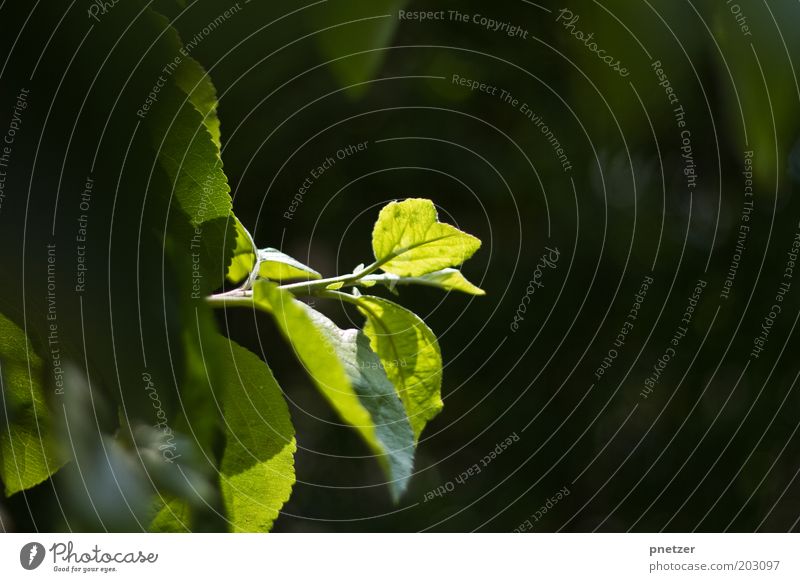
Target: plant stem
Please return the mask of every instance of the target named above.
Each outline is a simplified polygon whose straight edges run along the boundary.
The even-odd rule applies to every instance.
[[[377,275],[372,275],[388,262],[392,260],[402,253],[393,253],[383,259],[374,262],[358,272],[327,278],[281,285],[278,285],[280,289],[288,291],[297,296],[311,295],[316,296],[325,296],[329,285],[340,283],[344,286],[359,286],[363,280],[376,283],[383,282],[398,281],[398,277],[389,273]],[[240,304],[246,301],[252,301],[252,287],[258,276],[260,261],[256,250],[256,261],[252,272],[244,284],[233,290],[208,297],[207,301],[213,306],[224,306],[230,303],[236,303]]]
[[[213,307],[221,307],[252,304],[253,300],[252,291],[235,290],[238,292],[235,295],[230,292],[217,294],[206,298],[206,302]]]
[[[326,298],[352,298],[352,295],[325,288],[329,285],[340,282],[345,286],[355,287],[360,286],[371,286],[366,283],[376,284],[381,283],[403,283],[403,278],[387,273],[363,276],[359,273],[312,281],[282,285],[278,288],[291,292],[294,296],[312,296]],[[212,295],[206,299],[213,306],[221,306],[233,304],[243,304],[252,301],[253,294],[252,289],[239,288],[225,292]]]
[[[310,281],[306,281],[279,286],[281,289],[288,290],[296,295],[313,294],[315,290],[324,289],[331,284],[340,283],[344,285],[358,284],[358,281],[380,269],[386,263],[395,256],[391,256],[375,262],[358,272],[325,279],[321,279]]]

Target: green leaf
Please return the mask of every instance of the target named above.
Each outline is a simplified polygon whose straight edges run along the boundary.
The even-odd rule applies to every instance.
[[[322,277],[320,273],[276,249],[270,248],[265,248],[258,251],[260,260],[259,277],[276,281],[282,281],[296,279],[308,280],[319,279]]]
[[[218,156],[218,151],[203,123],[203,117],[188,101],[181,104],[175,103],[182,98],[180,92],[164,90],[162,94],[172,96],[171,104],[180,107],[177,111],[172,107],[159,107],[152,113],[155,147],[159,148],[158,159],[172,185],[174,198],[189,217],[192,225],[196,227],[209,220],[228,217],[232,209],[227,180],[222,170],[222,163]]]
[[[247,278],[251,273],[255,265],[256,257],[256,250],[253,246],[251,237],[237,218],[233,216],[235,234],[236,234],[235,246],[231,263],[228,268],[226,276],[229,281],[233,283],[239,282]]]
[[[176,68],[169,73],[176,86],[188,97],[189,101],[202,116],[203,122],[219,154],[221,144],[220,121],[217,114],[218,100],[216,90],[209,76],[200,63],[191,57],[183,53],[185,45],[178,32],[170,23],[170,19],[156,11],[148,8],[147,16],[157,22],[160,28],[164,29],[163,39],[179,62]]]
[[[380,358],[387,375],[394,385],[405,408],[416,439],[420,435],[429,420],[433,419],[443,408],[441,397],[442,369],[441,353],[436,338],[430,329],[418,316],[393,302],[373,296],[361,296],[355,302],[367,319],[364,331],[370,340],[372,348]]]
[[[466,279],[459,270],[451,268],[447,268],[417,277],[409,277],[400,279],[396,282],[404,284],[417,284],[428,285],[450,291],[460,291],[468,294],[482,296],[486,294],[485,291],[476,286]]]
[[[220,121],[217,114],[218,103],[216,90],[209,76],[200,64],[191,57],[183,57],[183,65],[175,73],[175,84],[188,95],[190,101],[195,108],[203,117],[203,122],[219,152],[221,145]]]
[[[177,33],[163,16],[148,10],[147,16],[164,28],[170,46],[180,58],[177,68],[160,91],[157,103],[149,112],[144,123],[158,154],[158,161],[171,183],[173,190],[173,196],[178,205],[188,216],[192,225],[196,227],[208,221],[229,216],[232,208],[227,179],[222,169],[219,145],[219,123],[216,117],[216,100],[213,87],[205,73],[196,61],[180,55],[179,51],[182,43]]]
[[[4,316],[0,315],[0,475],[4,484],[6,497],[44,482],[65,463],[59,457],[53,435],[53,425],[46,403],[43,385],[45,367],[42,360],[32,349],[25,332]]]
[[[373,230],[372,241],[373,251],[383,270],[401,276],[419,276],[449,267],[458,266],[473,255],[481,245],[480,240],[450,225],[438,222],[438,214],[432,201],[425,199],[408,199],[401,202],[392,202],[382,209]]]
[[[345,422],[357,428],[368,443],[377,443],[374,429],[368,412],[360,402],[350,383],[349,379],[343,366],[335,354],[333,347],[325,336],[311,319],[307,306],[297,301],[291,293],[280,289],[273,283],[265,281],[257,281],[253,290],[253,298],[257,306],[271,313],[285,338],[289,341],[298,357],[322,393],[329,401]]]
[[[226,429],[226,445],[220,468],[221,490],[232,532],[268,532],[282,507],[289,498],[295,479],[293,456],[296,450],[296,442],[288,408],[278,384],[268,366],[256,356],[232,341],[221,338],[216,349],[224,353],[228,361],[225,372],[222,400]]]
[[[375,428],[377,439],[381,445],[383,453],[378,452],[378,461],[389,479],[390,492],[396,502],[407,488],[413,467],[415,441],[413,432],[404,408],[379,358],[371,349],[369,339],[357,329],[341,330],[327,317],[309,308],[309,315],[328,340],[344,367],[350,381],[363,406],[368,410]]]
[[[196,260],[191,270],[202,273],[199,283],[201,295],[221,286],[226,275],[238,236],[229,187],[220,155],[220,123],[217,113],[218,102],[215,88],[209,76],[199,63],[182,52],[185,45],[177,31],[171,26],[169,20],[151,10],[146,10],[146,17],[161,30],[161,50],[174,56],[159,78],[165,80],[165,85],[160,89],[157,101],[149,111],[143,123],[157,157],[158,164],[164,172],[171,188],[166,191],[171,204],[179,208],[188,218],[193,231],[176,233],[170,225],[171,234],[178,236],[181,245],[187,244]]]
[[[402,422],[391,408],[376,410],[375,405],[386,404],[385,389],[374,374],[364,375],[364,371],[355,372],[359,359],[369,360],[362,346],[359,350],[357,335],[342,338],[335,330],[335,326],[320,314],[295,299],[292,294],[267,281],[256,281],[253,295],[256,306],[271,313],[283,335],[290,343],[317,387],[343,420],[355,429],[379,460],[392,482],[393,495],[398,496],[405,486],[411,463],[407,456],[409,449],[403,444]],[[364,404],[361,395],[366,399],[378,397],[381,401]],[[390,425],[383,421],[392,418]],[[345,365],[339,355],[349,363]]]

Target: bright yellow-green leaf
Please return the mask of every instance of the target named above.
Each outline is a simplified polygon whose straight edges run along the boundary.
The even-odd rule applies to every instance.
[[[272,313],[277,324],[282,333],[292,346],[296,354],[319,389],[346,423],[356,428],[369,445],[379,448],[374,428],[369,413],[360,402],[352,386],[345,370],[330,342],[311,319],[307,306],[296,300],[292,294],[279,288],[273,283],[258,280],[254,286],[253,297],[256,305]]]
[[[265,532],[270,530],[282,506],[289,498],[295,479],[293,456],[296,450],[296,442],[288,408],[276,380],[268,366],[255,355],[231,341],[220,338],[216,349],[223,353],[225,360],[222,393],[222,402],[225,424],[226,444],[220,468],[221,491],[232,532]]]
[[[269,279],[275,281],[283,281],[297,279],[306,280],[321,279],[321,274],[290,256],[276,249],[270,248],[266,248],[258,250],[260,262],[259,271],[259,276],[264,279]]]
[[[373,250],[377,260],[382,262],[382,270],[401,276],[419,276],[449,267],[458,266],[473,255],[481,246],[480,240],[450,225],[438,222],[438,214],[432,201],[425,199],[408,199],[401,202],[392,202],[382,209],[373,230],[372,239]]]
[[[354,428],[386,469],[391,471],[390,477],[394,484],[393,494],[397,495],[405,485],[404,473],[410,469],[407,461],[399,460],[395,466],[390,455],[403,453],[404,447],[393,444],[394,440],[386,435],[383,428],[376,429],[376,425],[386,424],[378,414],[373,415],[362,402],[359,392],[367,389],[361,379],[357,379],[358,391],[350,378],[354,371],[346,367],[338,355],[353,351],[358,347],[352,342],[336,338],[333,330],[326,328],[325,318],[304,304],[296,300],[292,294],[278,288],[276,284],[262,280],[255,283],[253,296],[256,305],[272,314],[284,337],[288,340],[317,387],[345,422]]]
[[[447,290],[460,291],[469,294],[482,296],[486,294],[485,291],[476,286],[466,279],[459,270],[451,268],[447,268],[417,277],[404,278],[398,282],[405,284],[413,283],[432,286]]]
[[[34,353],[23,330],[0,314],[0,405],[0,477],[4,483],[6,496],[28,489],[47,479],[63,465],[64,461],[59,458],[53,436],[51,416],[46,404],[43,385],[45,367],[40,357]]]
[[[375,428],[377,438],[383,451],[377,458],[389,480],[388,484],[394,500],[398,500],[407,487],[412,472],[415,447],[415,439],[403,405],[379,358],[371,349],[369,339],[360,331],[355,329],[341,330],[330,320],[319,312],[309,309],[309,316],[328,340],[342,364],[363,406],[368,410]]]
[[[230,282],[235,283],[242,281],[250,275],[255,265],[256,255],[256,249],[253,247],[251,239],[241,222],[234,216],[232,216],[236,238],[234,251],[232,261],[227,270],[227,278]]]
[[[428,422],[440,412],[443,406],[441,398],[442,364],[440,348],[432,331],[418,316],[390,301],[372,296],[360,296],[357,301],[360,311],[368,318],[363,332],[369,337],[372,349],[378,354],[389,378],[400,396],[417,440]]]

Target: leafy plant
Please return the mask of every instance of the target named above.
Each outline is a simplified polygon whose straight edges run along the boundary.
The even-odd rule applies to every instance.
[[[359,265],[353,273],[324,279],[317,271],[274,249],[256,249],[248,232],[237,222],[237,254],[228,272],[228,280],[245,280],[237,289],[211,296],[207,302],[218,307],[241,306],[257,308],[270,314],[319,390],[344,421],[355,429],[376,457],[384,471],[393,498],[397,501],[405,490],[412,472],[415,447],[423,428],[442,410],[441,387],[442,367],[441,354],[435,335],[417,315],[389,300],[361,293],[360,289],[382,285],[396,294],[398,285],[418,283],[478,295],[485,293],[454,269],[480,248],[480,240],[440,221],[431,200],[411,199],[388,204],[381,212],[373,230],[372,243],[375,259],[369,266]],[[363,330],[353,329],[343,330],[318,311],[298,299],[305,296],[333,299],[354,305],[366,320]]]
[[[121,194],[106,208],[99,201],[92,208],[92,224],[113,223],[114,214],[136,216],[127,234],[106,242],[96,235],[86,252],[95,265],[106,265],[109,272],[92,280],[110,285],[88,285],[80,297],[58,294],[59,311],[36,302],[63,276],[57,269],[27,286],[27,311],[19,312],[19,289],[0,290],[0,474],[6,496],[21,494],[59,474],[52,486],[63,492],[78,528],[167,531],[207,530],[270,531],[295,482],[296,437],[283,393],[267,363],[219,332],[212,309],[246,307],[268,313],[323,397],[364,442],[384,472],[390,497],[397,502],[409,485],[418,440],[427,423],[441,411],[442,359],[435,335],[416,314],[372,292],[382,287],[396,296],[403,285],[416,284],[476,295],[485,294],[456,269],[480,248],[480,240],[440,221],[432,201],[414,198],[390,203],[381,210],[372,233],[373,261],[346,274],[328,277],[274,248],[260,248],[233,212],[228,180],[223,170],[216,92],[208,76],[196,61],[181,53],[182,40],[162,15],[134,3],[117,7],[108,17],[108,38],[116,41],[111,23],[136,24],[135,42],[153,41],[127,105],[136,111],[155,78],[164,75],[157,99],[144,116],[126,158],[131,167],[152,167],[152,174],[134,172],[124,180],[113,179]],[[363,329],[342,329],[302,299],[326,299],[350,304],[364,319]],[[9,280],[22,279],[5,262]],[[114,329],[138,329],[138,333],[114,334]],[[83,315],[95,304],[108,308],[93,310],[90,318]],[[142,260],[160,252],[160,261]],[[163,64],[175,63],[165,76]]]

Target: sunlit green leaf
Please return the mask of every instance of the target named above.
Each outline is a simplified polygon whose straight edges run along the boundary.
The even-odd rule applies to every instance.
[[[220,218],[228,218],[232,208],[227,179],[222,169],[219,146],[219,123],[216,117],[216,100],[213,87],[200,66],[191,59],[183,57],[170,77],[170,82],[160,89],[158,101],[148,114],[144,122],[154,147],[158,153],[158,161],[171,183],[173,197],[177,204],[188,216],[192,225],[198,227],[204,222]],[[164,17],[148,10],[146,17],[152,19],[165,29],[170,43],[178,56],[181,45],[180,38]]]
[[[401,398],[416,438],[420,435],[426,424],[440,412],[443,406],[441,398],[442,368],[441,353],[435,336],[428,326],[415,314],[388,300],[371,296],[360,296],[357,301],[360,311],[368,318],[363,332],[369,337],[372,349],[377,353],[389,378],[394,385]]]
[[[253,247],[251,238],[239,220],[233,215],[234,227],[236,235],[235,247],[231,263],[228,268],[227,273],[227,279],[234,283],[239,282],[247,278],[251,273],[254,267],[256,258],[256,251]]]
[[[32,487],[47,479],[65,463],[57,454],[53,434],[51,416],[46,404],[43,384],[45,367],[40,357],[34,353],[24,331],[4,316],[0,314],[0,419],[0,473],[7,496]],[[63,383],[63,374],[59,373],[57,380]]]
[[[473,255],[481,245],[480,240],[450,225],[438,222],[437,211],[432,201],[425,199],[408,199],[401,202],[392,202],[382,209],[373,230],[372,239],[373,250],[377,260],[382,262],[382,270],[401,276],[419,276],[449,267],[458,266]]]
[[[428,285],[450,291],[460,291],[469,294],[482,296],[485,295],[485,291],[476,286],[466,279],[459,270],[451,268],[447,268],[417,277],[410,277],[401,279],[397,282],[405,284],[417,284]]]
[[[292,346],[297,356],[321,392],[329,401],[345,422],[357,428],[367,442],[378,444],[375,432],[369,413],[360,402],[351,384],[344,368],[335,353],[333,346],[312,320],[309,314],[309,308],[295,299],[291,293],[277,288],[276,284],[265,281],[257,281],[254,287],[254,300],[256,305],[272,313],[277,324],[282,333]]]
[[[296,279],[309,280],[321,278],[321,274],[290,256],[276,249],[270,248],[265,248],[258,251],[260,260],[259,277],[276,281],[282,281]]]
[[[378,460],[388,477],[390,489],[395,500],[399,499],[406,488],[412,472],[415,444],[414,436],[404,408],[379,358],[371,349],[369,340],[361,331],[354,329],[342,330],[326,317],[318,312],[309,309],[309,315],[329,341],[346,372],[362,404],[369,412],[384,454],[379,454]]]
[[[185,57],[181,67],[175,72],[175,81],[179,88],[189,95],[189,99],[192,104],[203,117],[203,122],[219,152],[221,145],[220,122],[217,113],[218,100],[215,88],[209,76],[200,64],[190,57]]]
[[[345,422],[355,429],[384,466],[393,482],[393,492],[396,496],[404,488],[410,464],[407,447],[402,444],[402,420],[397,418],[397,412],[389,408],[375,412],[375,401],[366,406],[362,400],[362,396],[381,398],[383,403],[391,403],[385,397],[385,388],[379,384],[371,385],[378,380],[371,374],[367,376],[353,369],[359,360],[368,358],[362,346],[358,348],[357,335],[344,339],[335,330],[335,326],[320,314],[295,299],[289,292],[280,289],[273,283],[259,280],[254,287],[254,298],[256,305],[272,314],[283,335],[291,344],[295,352],[318,388]],[[393,425],[386,426],[386,418],[391,418]],[[340,353],[350,364],[345,364],[340,357]]]
[[[221,489],[232,532],[269,532],[281,508],[288,499],[295,481],[293,454],[296,450],[294,430],[282,392],[268,366],[252,353],[231,341],[220,338],[216,349],[224,353],[228,361],[225,372],[222,399],[226,429],[226,445],[220,468]]]
[[[146,13],[147,17],[157,21],[160,27],[165,29],[161,40],[167,42],[174,54],[180,61],[178,65],[169,75],[179,89],[188,97],[189,101],[202,116],[203,122],[216,147],[218,154],[221,147],[220,122],[217,114],[218,100],[216,90],[209,76],[201,65],[194,58],[180,53],[185,45],[176,29],[171,25],[170,20],[158,12],[148,9]],[[159,6],[153,6],[158,10]]]

